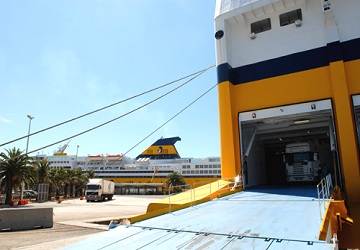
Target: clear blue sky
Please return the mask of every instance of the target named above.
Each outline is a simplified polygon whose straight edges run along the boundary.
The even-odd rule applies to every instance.
[[[213,21],[215,1],[203,0],[164,0],[160,1],[140,0],[106,0],[19,1],[2,1],[0,11],[0,143],[27,133],[28,120],[25,114],[32,114],[35,118],[32,124],[32,131],[36,130],[105,105],[210,65],[215,63]],[[79,155],[102,153],[117,153],[124,152],[139,140],[216,82],[216,74],[214,69],[186,87],[145,109],[97,130],[72,140],[68,152],[75,154],[76,145],[80,145]],[[215,90],[190,109],[131,152],[129,156],[135,156],[154,141],[162,136],[180,136],[183,140],[176,145],[181,156],[196,157],[219,156],[219,128],[217,94]],[[31,137],[29,151],[68,136],[114,117],[135,107],[162,93],[161,91],[155,94],[144,97],[95,115],[36,136]],[[26,139],[4,148],[15,146],[25,150]],[[58,147],[51,147],[41,153],[50,154]]]

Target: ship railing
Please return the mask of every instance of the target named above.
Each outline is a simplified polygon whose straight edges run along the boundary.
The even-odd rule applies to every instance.
[[[190,190],[190,196],[192,192],[191,193],[192,186],[189,184],[178,185],[174,185],[170,184],[168,190],[168,200],[169,214],[172,210],[172,200],[174,201],[173,197],[178,194],[177,190],[179,190],[183,191],[187,189]],[[177,203],[178,202],[189,199],[186,197],[182,199],[176,199]],[[190,198],[191,202],[192,200],[192,195]]]
[[[200,186],[187,184],[174,186],[170,185],[168,192],[168,203],[169,213],[171,213],[173,209],[172,204],[176,203],[180,203],[184,201],[189,201],[185,203],[190,203],[191,208],[195,203],[196,201],[204,198],[211,197],[213,190],[223,190],[234,191],[234,189],[238,187],[238,182],[230,182],[225,184],[225,185],[221,183],[221,179],[216,181],[217,182],[207,183],[209,185]],[[175,196],[179,193],[171,193],[171,191],[177,190],[181,189],[183,192],[181,196]]]
[[[319,205],[320,216],[320,220],[322,220],[325,215],[326,210],[329,204],[332,199],[332,195],[333,187],[332,181],[331,174],[329,174],[323,178],[317,185],[317,193]]]

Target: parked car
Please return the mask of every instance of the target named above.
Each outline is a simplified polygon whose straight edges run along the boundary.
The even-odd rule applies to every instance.
[[[0,205],[5,204],[5,198],[6,198],[5,194],[0,194]]]
[[[23,197],[27,199],[36,199],[38,196],[38,192],[37,192],[33,190],[24,190],[23,193]]]

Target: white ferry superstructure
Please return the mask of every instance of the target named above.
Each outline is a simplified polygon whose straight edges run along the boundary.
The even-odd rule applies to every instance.
[[[221,177],[220,157],[194,158],[181,158],[175,147],[175,143],[181,140],[180,137],[172,137],[170,138],[161,138],[154,143],[134,159],[119,154],[109,155],[98,155],[80,156],[68,155],[63,151],[67,148],[62,147],[51,156],[37,156],[37,158],[46,158],[49,162],[51,168],[60,168],[71,169],[79,167],[85,171],[88,170],[94,171],[96,177],[108,179],[118,183],[164,183],[170,173],[176,172],[182,175],[187,183],[191,185],[201,185],[215,180]]]

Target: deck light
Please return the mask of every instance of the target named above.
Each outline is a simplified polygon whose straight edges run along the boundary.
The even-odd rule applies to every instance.
[[[217,40],[221,39],[224,35],[224,31],[222,30],[220,30],[215,33],[215,37]]]

